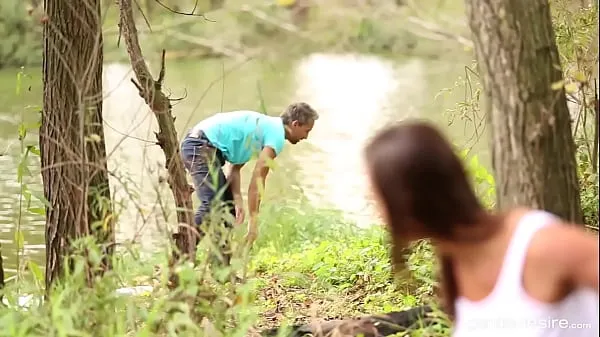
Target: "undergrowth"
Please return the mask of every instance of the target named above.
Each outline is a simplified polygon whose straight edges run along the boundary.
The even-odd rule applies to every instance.
[[[88,238],[77,241],[75,247],[86,254],[76,254],[75,267],[50,291],[48,299],[43,300],[43,269],[31,261],[27,263],[29,272],[23,272],[15,283],[10,281],[0,294],[5,305],[0,307],[0,336],[235,336],[257,336],[261,330],[289,324],[305,323],[317,318],[322,319],[346,318],[397,311],[423,304],[436,304],[434,289],[436,285],[436,259],[430,245],[425,241],[415,243],[407,257],[408,277],[397,279],[392,274],[386,230],[380,227],[359,228],[343,220],[339,212],[317,209],[301,201],[288,201],[283,203],[263,205],[260,236],[250,257],[238,252],[228,269],[210,267],[205,257],[210,245],[202,244],[197,257],[199,266],[183,265],[176,267],[181,283],[175,291],[167,288],[169,247],[160,248],[145,258],[135,247],[121,246],[113,258],[114,269],[95,281],[92,288],[86,282],[86,263],[100,263],[97,245]],[[490,176],[474,157],[466,158],[476,185],[491,183]],[[246,281],[233,283],[221,277],[229,271]],[[243,227],[235,231],[234,249],[239,246],[243,235]],[[448,332],[422,332],[421,336],[445,336]],[[136,290],[142,291],[136,295],[123,293]],[[149,288],[124,288],[144,285]]]
[[[185,265],[179,266],[178,272],[182,283],[175,291],[168,291],[167,250],[157,252],[143,259],[134,249],[123,249],[114,256],[114,269],[103,277],[95,280],[93,288],[86,286],[85,261],[80,257],[76,258],[75,268],[51,291],[48,300],[43,301],[43,275],[39,270],[22,275],[19,282],[10,282],[2,292],[5,306],[0,306],[0,336],[234,336],[255,335],[261,329],[293,323],[307,322],[312,318],[341,318],[406,309],[432,300],[434,257],[426,243],[419,243],[409,257],[409,265],[414,277],[410,282],[394,282],[391,271],[385,231],[378,227],[359,229],[340,222],[331,213],[310,208],[310,206],[288,204],[284,229],[279,221],[265,221],[261,226],[262,235],[251,258],[246,284],[239,283],[219,282],[204,262],[195,268]],[[146,292],[136,296],[120,294],[116,289],[139,285],[152,286]],[[237,255],[232,264],[235,273],[242,275],[245,258]],[[93,249],[93,242],[79,241],[79,249]],[[285,233],[288,242],[269,239]],[[19,299],[28,301],[23,308],[18,306]],[[197,257],[200,261],[205,261],[202,250]]]

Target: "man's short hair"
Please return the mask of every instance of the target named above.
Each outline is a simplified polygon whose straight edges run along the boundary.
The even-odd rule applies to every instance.
[[[308,104],[303,102],[296,102],[298,103],[293,103],[288,106],[281,115],[284,124],[289,125],[292,121],[296,120],[302,125],[306,125],[312,121],[316,121],[319,117],[318,113]]]

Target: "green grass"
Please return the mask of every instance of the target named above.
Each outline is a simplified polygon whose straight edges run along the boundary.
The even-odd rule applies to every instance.
[[[311,317],[338,318],[385,312],[407,308],[431,300],[433,257],[426,244],[418,244],[409,260],[414,279],[407,283],[393,282],[389,258],[386,234],[381,228],[361,229],[340,221],[337,212],[315,209],[307,205],[290,202],[275,208],[265,207],[261,235],[250,258],[247,282],[243,284],[218,283],[212,278],[219,273],[207,273],[203,263],[195,269],[185,266],[180,266],[181,288],[175,291],[167,291],[167,253],[159,252],[144,260],[132,250],[115,255],[115,269],[90,288],[85,285],[82,259],[74,270],[52,293],[49,301],[24,309],[13,306],[0,306],[0,336],[174,336],[177,330],[177,336],[213,336],[207,330],[214,329],[226,336],[245,336],[256,330],[293,322],[308,321]],[[10,283],[3,293],[7,301],[13,303],[19,294],[42,295],[42,273],[31,272],[25,275],[22,283]],[[140,296],[118,296],[114,291],[121,286],[151,285],[155,287],[153,293]],[[241,260],[234,260],[234,272],[242,273]],[[201,251],[198,259],[204,260]]]

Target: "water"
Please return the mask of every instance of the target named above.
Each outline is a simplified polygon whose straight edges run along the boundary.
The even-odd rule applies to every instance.
[[[267,185],[266,203],[282,196],[292,198],[301,190],[315,205],[340,209],[362,227],[378,221],[369,199],[361,157],[363,144],[376,130],[392,121],[414,116],[429,118],[445,125],[442,111],[462,98],[458,94],[444,101],[433,98],[442,88],[451,87],[467,62],[447,62],[416,59],[385,60],[374,56],[313,54],[303,59],[274,62],[253,60],[242,62],[214,60],[168,62],[166,87],[174,98],[185,96],[183,100],[174,104],[176,126],[180,135],[200,119],[215,112],[234,109],[261,109],[261,101],[269,114],[278,114],[290,101],[305,100],[320,112],[320,117],[308,140],[295,146],[288,145],[278,161],[278,168],[271,173]],[[165,209],[172,203],[169,187],[158,179],[164,175],[164,155],[154,143],[155,120],[129,81],[132,75],[128,64],[110,63],[104,67],[104,102],[105,130],[113,196],[119,203],[120,216],[117,237],[119,241],[133,240],[151,248],[159,243],[165,232],[174,226],[174,213]],[[38,76],[24,82],[25,88],[32,87],[17,98],[14,94],[16,70],[0,72],[0,89],[8,94],[0,96],[0,144],[0,194],[0,241],[7,271],[12,274],[16,265],[15,229],[18,225],[19,194],[20,186],[16,181],[16,168],[19,162],[20,145],[16,140],[16,130],[24,106],[39,104],[41,87]],[[42,265],[44,256],[44,221],[38,216],[24,214],[20,226],[24,233],[26,257]],[[446,129],[458,142],[471,136],[472,130],[461,123]],[[35,174],[26,182],[32,190],[41,191],[39,174]],[[252,165],[245,165],[243,172],[243,190],[247,184]],[[26,121],[36,121],[37,114],[29,110],[23,114]],[[27,139],[27,143],[35,143],[37,134]],[[477,150],[486,149],[483,142]],[[483,150],[483,163],[488,155]]]
[[[398,117],[395,109],[400,106],[404,109],[403,116],[416,115],[421,104],[419,97],[424,97],[427,86],[424,80],[424,65],[422,61],[412,59],[395,67],[393,63],[384,61],[372,56],[347,55],[336,57],[320,54],[316,54],[302,61],[297,69],[298,89],[297,94],[299,98],[310,102],[320,111],[324,112],[308,141],[317,150],[305,155],[301,160],[313,163],[301,170],[302,179],[309,193],[309,198],[316,203],[325,202],[328,206],[343,210],[346,215],[361,226],[368,225],[373,222],[375,213],[369,201],[361,149],[370,136],[385,123]],[[393,97],[400,89],[405,95]]]

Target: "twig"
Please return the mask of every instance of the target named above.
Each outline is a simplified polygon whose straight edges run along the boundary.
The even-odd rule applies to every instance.
[[[144,12],[141,6],[137,0],[134,0],[135,3],[138,10],[142,16],[147,26],[150,31],[151,32],[152,32],[152,28],[148,18]]]
[[[171,8],[159,0],[155,0],[160,6],[175,14],[183,15],[188,16],[194,16],[201,17],[208,21],[215,22],[206,18],[204,14],[199,13],[195,13],[196,10],[198,5],[198,0],[196,0],[193,8],[191,12],[185,13],[187,12],[182,12]]]
[[[298,29],[298,27],[292,24],[283,22],[278,22],[278,20],[274,19],[267,14],[263,11],[253,8],[248,5],[244,5],[240,10],[240,12],[249,14],[262,21],[294,34],[302,38],[311,40],[311,36]]]
[[[138,29],[138,33],[150,32],[153,33],[158,33],[165,29],[174,28],[194,22],[192,18],[188,17],[184,17],[179,20],[175,21],[167,21],[160,24],[156,25],[147,31],[142,28]],[[119,27],[109,27],[103,30],[103,34],[106,35],[118,33],[120,31]]]
[[[431,22],[428,22],[412,16],[408,17],[408,21],[413,23],[430,32],[448,39],[454,40],[458,42],[467,47],[472,48],[474,43],[471,40],[460,35],[450,33],[446,31],[441,27]]]
[[[196,44],[209,49],[218,54],[228,57],[234,58],[240,60],[247,58],[247,56],[241,53],[239,53],[226,47],[217,45],[216,43],[207,39],[201,38],[203,37],[194,36],[179,32],[176,32],[172,30],[166,30],[165,33],[166,35],[179,40],[182,41],[194,44]]]

